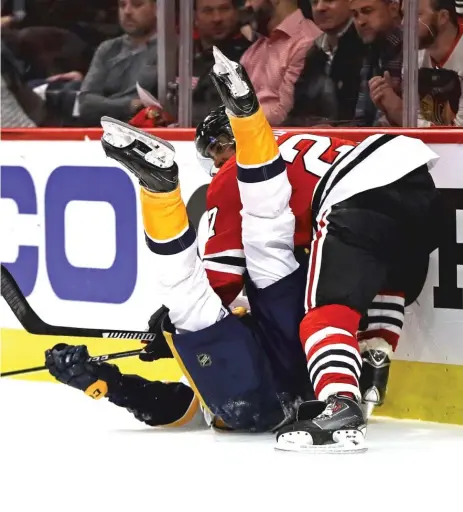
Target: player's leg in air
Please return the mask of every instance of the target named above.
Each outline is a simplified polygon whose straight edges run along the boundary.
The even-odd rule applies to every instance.
[[[289,205],[292,189],[288,177],[285,163],[281,155],[273,132],[259,104],[252,85],[243,68],[230,61],[218,50],[214,48],[215,63],[211,75],[224,103],[236,144],[236,160],[238,171],[238,183],[242,207],[242,240],[246,261],[246,276],[245,283],[252,316],[258,323],[263,334],[264,350],[283,389],[304,390],[300,395],[312,392],[299,339],[299,325],[304,314],[303,307],[304,286],[307,264],[297,262],[294,251],[295,217]]]
[[[104,133],[102,144],[107,155],[117,161],[137,177],[141,186],[140,196],[146,240],[151,256],[154,302],[162,301],[169,310],[170,319],[176,332],[166,333],[166,338],[174,355],[204,408],[230,428],[257,431],[272,430],[295,416],[293,404],[295,387],[288,390],[287,381],[292,385],[295,378],[284,380],[275,375],[273,364],[263,348],[265,338],[259,315],[242,319],[230,314],[210,286],[202,263],[198,255],[196,233],[189,223],[185,206],[181,198],[174,149],[169,143],[114,119],[102,118]],[[297,339],[298,325],[303,308],[298,318],[282,317],[280,332],[284,334],[288,331]],[[296,265],[280,256],[276,258],[288,273],[296,269]],[[275,273],[281,272],[281,268],[265,269],[271,282],[277,280]],[[303,354],[299,347],[297,352],[302,369],[306,372]],[[265,311],[267,305],[263,304],[261,309]]]
[[[230,61],[214,48],[216,63],[211,74],[226,106],[237,143],[236,151],[240,192],[243,205],[243,241],[248,265],[254,253],[253,246],[258,240],[258,233],[253,234],[252,219],[247,219],[248,210],[254,213],[256,220],[269,217],[266,211],[271,211],[276,219],[289,209],[289,199],[291,192],[284,165],[279,157],[275,142],[269,125],[260,109],[254,90],[242,66]],[[360,408],[357,402],[344,397],[342,400],[349,400],[349,416],[355,418],[352,427],[363,437],[362,431],[365,422]],[[287,232],[280,229],[277,233],[282,238],[278,244],[278,235],[274,239],[275,247],[281,250],[288,245],[288,236],[293,237],[294,228],[289,222],[283,225]],[[357,343],[354,336],[352,344],[356,343],[355,350],[348,347],[356,359],[356,365],[360,376],[361,360]],[[316,402],[319,411],[311,415],[312,419],[327,408],[327,402]],[[261,247],[260,254],[256,250],[254,257],[257,262],[264,252]],[[294,437],[297,433],[292,431],[292,424],[288,428],[288,437]],[[285,254],[285,260],[295,265],[294,256],[292,260]],[[264,231],[274,231],[270,222]],[[251,235],[251,245],[247,246],[245,239]],[[352,398],[353,386],[346,384]],[[280,436],[285,440],[285,426]],[[294,272],[294,267],[287,271],[288,275]],[[355,390],[359,396],[357,378]],[[307,402],[301,405],[313,405],[314,402]],[[240,150],[239,138],[243,138]],[[258,280],[263,278],[257,273]],[[264,241],[263,232],[260,239]],[[264,279],[261,284],[266,284]],[[259,282],[255,281],[258,287]]]

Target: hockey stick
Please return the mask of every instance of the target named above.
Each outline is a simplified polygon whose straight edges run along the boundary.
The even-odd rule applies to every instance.
[[[105,362],[111,360],[135,356],[139,354],[143,349],[136,349],[138,350],[126,351],[110,354],[91,357],[88,358],[87,362]],[[36,367],[12,371],[1,373],[0,377],[5,377],[24,374],[46,370],[47,370],[47,366],[39,366],[41,367]]]
[[[103,329],[59,326],[51,325],[43,321],[34,311],[21,291],[14,278],[5,266],[1,263],[1,294],[16,317],[26,331],[36,335],[67,336],[91,338],[104,338],[131,339],[149,342],[154,340],[155,334],[142,331]]]

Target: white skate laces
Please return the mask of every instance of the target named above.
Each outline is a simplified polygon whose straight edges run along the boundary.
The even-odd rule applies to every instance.
[[[234,98],[239,98],[244,97],[250,93],[250,89],[243,79],[242,79],[237,71],[239,68],[239,64],[229,60],[215,45],[213,48],[213,53],[215,61],[215,65],[212,67],[215,74],[221,77],[225,76],[230,85],[230,91]]]
[[[365,340],[359,342],[360,353],[362,354],[367,351],[370,350],[381,352],[384,354],[383,357],[389,357],[391,360],[393,356],[393,351],[391,346],[385,339],[378,337]]]

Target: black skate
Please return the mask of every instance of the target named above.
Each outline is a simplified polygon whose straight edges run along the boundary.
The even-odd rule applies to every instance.
[[[250,116],[258,111],[259,103],[254,88],[243,66],[226,58],[215,46],[213,52],[215,60],[215,64],[210,74],[226,108],[234,117],[245,117]]]
[[[293,424],[283,427],[277,434],[277,442],[276,449],[286,451],[293,451],[313,453],[355,453],[367,451],[365,444],[366,423],[360,406],[357,402],[346,397],[336,395],[328,398],[326,402],[320,401],[313,401],[302,403],[299,409],[297,421]]]
[[[174,161],[175,149],[170,143],[120,121],[109,117],[103,116],[100,121],[104,131],[101,141],[104,150],[107,156],[117,161],[138,178],[142,186],[152,192],[172,192],[178,185],[178,167]]]
[[[362,409],[365,417],[369,418],[376,406],[381,406],[384,402],[386,394],[392,354],[392,348],[386,341],[380,338],[374,338],[360,342],[360,350],[362,357],[363,363],[361,375],[359,383],[362,396]]]

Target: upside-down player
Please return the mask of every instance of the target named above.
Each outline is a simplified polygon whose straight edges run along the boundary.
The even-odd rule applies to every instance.
[[[252,314],[242,317],[233,316],[210,285],[202,262],[198,256],[196,234],[187,217],[186,208],[181,198],[173,147],[168,143],[113,119],[103,118],[104,135],[101,141],[106,154],[119,162],[139,179],[142,186],[140,196],[147,244],[152,256],[153,303],[161,300],[167,307],[176,332],[166,333],[166,340],[191,385],[152,383],[134,376],[121,376],[116,367],[107,364],[95,365],[86,362],[86,347],[59,346],[47,352],[47,366],[56,379],[83,390],[90,395],[106,396],[115,403],[135,410],[138,417],[153,424],[179,424],[192,418],[198,409],[198,398],[212,418],[212,424],[218,428],[252,431],[275,431],[282,425],[294,419],[298,404],[312,396],[312,389],[299,339],[299,325],[304,313],[304,287],[306,271],[294,259],[294,216],[289,206],[291,188],[284,172],[280,177],[278,186],[284,193],[278,200],[268,199],[274,194],[275,181],[258,183],[261,173],[260,162],[275,159],[283,172],[285,166],[270,128],[262,115],[261,123],[256,124],[245,119],[234,127],[238,148],[244,146],[250,134],[261,140],[260,146],[243,147],[242,162],[249,167],[240,183],[240,200],[246,209],[243,213],[243,233],[244,255],[248,262],[245,282]]]
[[[47,353],[47,365],[52,374],[60,381],[85,391],[91,396],[97,381],[107,382],[108,391],[105,395],[112,402],[129,410],[140,420],[152,426],[178,426],[190,419],[191,404],[197,407],[197,401],[193,399],[193,393],[185,380],[181,384],[152,382],[135,375],[121,375],[116,366],[101,362],[88,362],[88,353],[86,347],[59,344]],[[209,220],[209,238],[206,243],[204,265],[209,282],[224,305],[230,306],[246,282],[249,295],[253,288],[245,273],[246,261],[242,242],[241,213],[242,205],[238,186],[236,159],[232,157],[213,178],[207,194],[207,205]],[[317,181],[335,159],[353,147],[353,142],[337,139],[318,138],[307,133],[296,142],[285,137],[280,138],[279,142],[287,140],[292,146],[285,144],[280,148],[285,156],[296,144],[304,158],[297,156],[292,164],[288,163],[288,174],[291,184],[290,206],[295,214],[295,255],[301,266],[298,293],[301,299],[294,298],[299,305],[298,319],[293,322],[296,327],[302,318],[304,281],[308,260],[305,250],[310,246],[311,233],[310,222],[310,199]],[[217,167],[235,152],[235,140],[224,107],[209,115],[197,130],[196,143],[199,159],[210,174],[213,165],[208,153],[213,152]],[[146,347],[141,358],[147,361],[173,356],[163,340],[161,325],[168,311],[165,307],[153,314],[149,324],[149,331],[156,334],[155,340]],[[322,145],[314,148],[320,159],[314,158],[308,172],[303,162],[308,163],[308,152],[313,144],[318,142]],[[294,345],[301,361],[305,360],[299,342]],[[258,266],[265,265],[265,261],[257,261]],[[254,317],[258,314],[257,308],[253,313]]]

